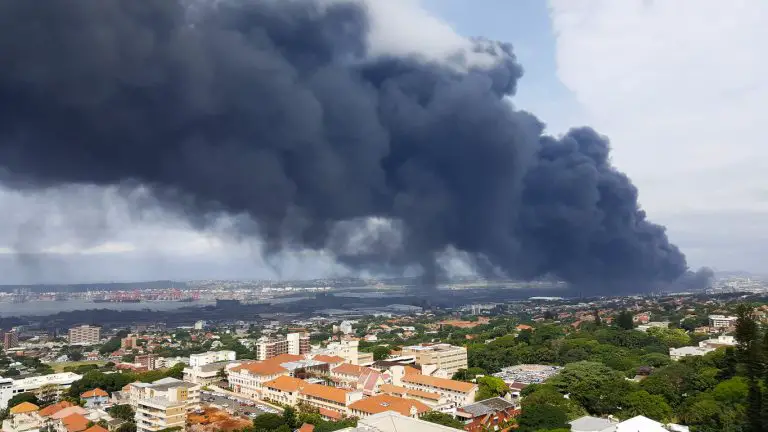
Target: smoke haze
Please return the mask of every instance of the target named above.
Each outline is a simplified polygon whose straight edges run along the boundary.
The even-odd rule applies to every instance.
[[[435,257],[448,249],[466,254],[478,270],[528,279],[554,275],[586,290],[641,290],[676,280],[688,270],[684,256],[667,238],[664,227],[648,222],[631,181],[610,164],[608,140],[590,128],[576,128],[561,137],[544,136],[544,124],[532,115],[515,109],[510,100],[523,73],[510,45],[483,40],[461,40],[443,50],[439,58],[372,45],[383,29],[366,2],[309,0],[275,1],[224,0],[216,2],[105,0],[55,1],[0,0],[0,178],[6,186],[29,192],[70,185],[116,186],[129,192],[139,186],[152,194],[149,203],[188,220],[198,230],[212,226],[223,214],[244,221],[233,228],[239,235],[263,239],[268,254],[292,248],[326,251],[351,268],[389,270],[421,265],[427,285],[432,285],[442,270]]]

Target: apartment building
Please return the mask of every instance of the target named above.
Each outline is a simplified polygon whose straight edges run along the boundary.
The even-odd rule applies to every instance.
[[[134,363],[138,365],[142,369],[149,371],[157,369],[157,355],[153,354],[147,354],[143,355],[137,355],[135,358]]]
[[[70,372],[61,373],[25,378],[16,380],[9,378],[0,378],[0,409],[7,408],[9,400],[14,396],[21,393],[29,392],[39,394],[43,391],[49,393],[53,391],[58,399],[66,389],[67,390],[73,382],[81,379],[82,375],[77,374]]]
[[[383,375],[380,371],[371,368],[358,366],[347,363],[343,363],[330,370],[331,379],[336,382],[339,386],[355,389],[363,391],[365,395],[373,395],[377,393],[380,386],[384,384],[385,380]]]
[[[412,356],[416,358],[416,363],[421,365],[434,364],[438,368],[444,370],[450,377],[459,370],[468,368],[467,351],[465,347],[460,347],[442,343],[440,344],[425,344],[403,347],[402,352],[402,356]]]
[[[304,333],[291,333],[283,337],[275,338],[261,337],[254,346],[257,360],[266,360],[283,354],[300,355],[307,354],[310,350],[310,343],[309,336]]]
[[[189,360],[189,366],[184,369],[184,381],[192,382],[203,386],[213,384],[221,379],[219,374],[221,370],[226,370],[226,368],[234,363],[236,359],[236,352],[225,350],[223,351],[212,351],[204,353],[190,355]]]
[[[448,379],[429,376],[418,374],[407,374],[402,379],[402,386],[410,390],[419,390],[432,393],[436,393],[444,397],[448,403],[456,407],[470,404],[474,402],[476,391],[477,393],[477,385],[470,383]]]
[[[100,335],[101,327],[86,325],[81,325],[81,326],[70,328],[68,332],[68,340],[71,345],[92,345],[100,343]]]
[[[333,342],[329,344],[324,348],[312,352],[312,354],[339,357],[343,358],[345,362],[356,365],[360,364],[360,354],[358,353],[359,341],[355,340],[342,340],[339,342]]]
[[[725,329],[730,327],[734,327],[736,325],[737,317],[733,316],[715,315],[709,315],[709,326],[716,329]]]
[[[172,378],[165,378],[151,383],[144,383],[138,382],[127,385],[122,391],[128,394],[128,400],[136,412],[135,418],[138,432],[153,432],[169,428],[180,427],[185,428],[187,411],[198,408],[200,403],[200,386]]]
[[[19,346],[18,335],[15,331],[10,331],[3,334],[3,346],[4,350],[8,350]]]
[[[236,360],[236,352],[229,350],[223,350],[221,351],[210,351],[198,354],[193,354],[189,356],[189,366],[192,367],[202,366],[213,363],[233,361]]]

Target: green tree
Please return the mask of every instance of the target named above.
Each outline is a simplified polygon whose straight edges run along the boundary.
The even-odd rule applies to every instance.
[[[116,405],[112,406],[109,410],[109,414],[116,418],[124,420],[131,420],[135,418],[135,413],[133,409],[130,405],[126,404]]]
[[[182,379],[183,377],[183,371],[185,367],[186,366],[182,363],[177,363],[172,367],[167,370],[165,374],[168,377],[170,377],[178,379]]]
[[[436,411],[430,411],[420,417],[422,420],[430,422],[457,429],[464,429],[464,423],[449,414]]]
[[[387,358],[388,358],[389,354],[390,354],[390,350],[388,347],[379,345],[374,348],[372,352],[373,352],[373,357],[375,361],[383,360]]]
[[[626,419],[641,415],[661,422],[665,422],[671,419],[673,415],[672,409],[662,396],[652,395],[643,389],[629,394],[624,401],[623,408],[619,413],[620,417]]]
[[[38,406],[40,402],[35,394],[30,392],[23,392],[12,397],[8,402],[8,408],[12,408],[17,405],[24,402],[29,402]]]
[[[296,410],[291,407],[285,407],[283,414],[283,419],[284,423],[292,429],[297,429],[300,425],[297,418]]]
[[[737,354],[740,361],[744,366],[749,384],[747,411],[750,432],[757,432],[762,430],[762,391],[760,387],[760,379],[763,374],[762,359],[761,338],[758,324],[752,316],[752,306],[745,304],[740,304],[737,308],[737,316],[735,336],[737,341]]]
[[[669,348],[675,348],[688,345],[691,343],[691,339],[684,329],[672,329],[666,328],[654,327],[648,330],[648,334],[658,339],[663,344]]]
[[[484,369],[477,367],[471,367],[467,369],[459,369],[452,377],[453,380],[465,381],[468,382],[473,380],[479,375],[484,375],[487,373]]]
[[[543,429],[570,428],[567,424],[567,418],[566,414],[561,408],[551,405],[544,404],[542,405],[530,405],[523,408],[522,412],[518,418],[519,432],[535,432]]]
[[[114,352],[118,350],[121,346],[121,338],[116,336],[110,339],[99,348],[99,353],[103,355],[109,354]]]
[[[503,396],[509,392],[509,388],[503,380],[499,378],[491,376],[484,376],[477,379],[478,389],[475,400],[480,401],[496,397]]]
[[[625,395],[631,391],[631,385],[622,374],[600,363],[583,361],[566,365],[560,374],[552,378],[550,382],[562,393],[569,393],[571,398],[582,406],[590,413],[596,415],[614,414],[621,406],[621,402]]]
[[[632,313],[626,310],[622,310],[618,315],[616,319],[616,325],[620,328],[626,330],[630,330],[634,328],[633,316]]]
[[[285,425],[285,419],[281,416],[277,414],[266,413],[258,416],[253,419],[253,427],[256,432],[269,432],[277,430],[281,426]]]
[[[126,422],[122,424],[116,429],[116,432],[135,432],[137,431],[137,427],[135,423],[133,422]]]

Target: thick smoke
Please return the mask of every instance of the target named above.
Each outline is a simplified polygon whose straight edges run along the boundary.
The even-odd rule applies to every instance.
[[[473,52],[458,52],[444,63],[412,57],[373,57],[368,54],[369,12],[361,2],[296,0],[227,0],[209,2],[110,0],[0,0],[0,172],[5,185],[32,190],[69,184],[104,185],[141,184],[168,210],[186,216],[196,227],[205,228],[220,215],[249,216],[258,230],[242,234],[262,237],[270,251],[293,247],[329,250],[349,265],[397,268],[420,264],[430,284],[439,272],[434,257],[449,247],[474,257],[480,268],[500,269],[510,276],[529,279],[551,274],[587,289],[613,287],[641,290],[651,284],[674,280],[686,271],[685,257],[667,239],[664,228],[649,222],[637,203],[637,191],[627,177],[610,165],[608,140],[589,128],[574,129],[561,138],[542,135],[545,126],[529,113],[515,110],[509,101],[523,72],[509,45],[475,40]],[[369,228],[371,218],[391,223]],[[492,61],[474,62],[478,55]]]

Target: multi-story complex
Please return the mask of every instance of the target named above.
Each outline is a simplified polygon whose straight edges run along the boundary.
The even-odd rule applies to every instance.
[[[709,326],[716,329],[723,329],[735,326],[738,317],[731,316],[717,315],[709,315]]]
[[[128,394],[128,400],[136,412],[135,418],[138,432],[153,432],[170,428],[179,427],[184,430],[188,410],[199,408],[200,398],[198,385],[171,378],[164,378],[152,383],[142,383],[138,382],[127,385],[122,391]]]
[[[125,336],[127,337],[121,339],[121,349],[126,350],[130,350],[137,347],[137,344],[138,340],[137,335],[133,334],[129,335]]]
[[[80,326],[69,329],[68,338],[70,345],[92,345],[100,343],[100,327],[85,325]]]
[[[308,405],[323,410],[331,411],[343,416],[350,413],[349,406],[363,398],[362,392],[346,390],[318,384],[314,384],[292,377],[282,376],[263,384],[263,399],[293,406],[300,404]]]
[[[339,331],[344,334],[350,334],[354,332],[353,326],[353,322],[349,321],[342,321],[339,326]]]
[[[209,385],[221,380],[220,371],[224,370],[236,360],[236,354],[234,351],[214,351],[198,354],[192,354],[189,359],[189,367],[184,368],[184,380],[190,382],[202,385]]]
[[[231,367],[227,367],[226,371],[230,390],[236,393],[252,398],[257,398],[261,397],[262,389],[263,384],[280,376],[285,376],[289,375],[289,370],[280,364],[299,361],[304,357],[296,355],[283,354],[265,361],[245,362]]]
[[[448,379],[429,376],[418,374],[407,374],[402,379],[402,386],[410,390],[419,390],[438,394],[444,397],[448,402],[454,406],[463,406],[473,403],[477,389],[477,385],[470,383]]]
[[[421,402],[411,399],[407,399],[387,394],[382,394],[356,401],[349,406],[349,414],[358,418],[365,418],[370,416],[388,411],[394,411],[400,414],[408,417],[417,418],[430,410],[430,407]]]
[[[211,351],[203,353],[190,355],[189,360],[189,366],[192,367],[202,366],[213,363],[221,362],[234,361],[236,358],[236,352],[229,350],[224,350],[220,351]]]
[[[3,336],[3,344],[4,350],[8,350],[12,348],[18,347],[19,344],[18,339],[18,335],[15,331],[6,332]]]
[[[70,372],[25,378],[17,380],[6,378],[0,379],[0,409],[6,408],[10,399],[14,396],[21,393],[30,392],[37,394],[45,393],[49,395],[53,392],[57,398],[75,381],[80,380],[83,376]]]
[[[156,365],[157,355],[153,354],[146,354],[144,355],[137,355],[135,358],[134,363],[140,365],[141,368],[148,370],[156,370]]]
[[[465,347],[453,346],[449,344],[423,344],[419,345],[403,347],[402,352],[402,356],[414,356],[417,363],[421,365],[434,364],[438,368],[444,370],[450,377],[459,370],[468,368],[467,351]]]
[[[401,397],[401,398],[412,399],[420,402],[428,406],[434,410],[438,410],[442,407],[447,405],[447,399],[439,394],[425,391],[406,388],[389,384],[384,384],[380,386],[379,391],[383,393]]]
[[[254,345],[257,360],[266,360],[283,354],[302,355],[308,353],[310,349],[310,343],[308,335],[301,333],[291,333],[281,338],[271,338],[263,337]]]

